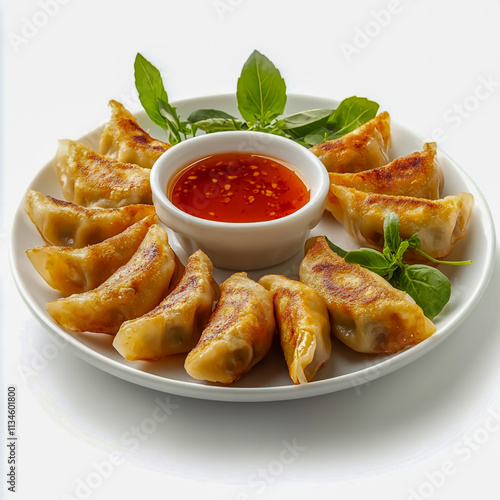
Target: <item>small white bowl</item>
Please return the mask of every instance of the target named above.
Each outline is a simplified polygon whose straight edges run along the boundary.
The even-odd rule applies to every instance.
[[[263,268],[278,264],[288,259],[302,248],[310,230],[319,222],[323,213],[329,186],[329,177],[326,169],[320,160],[306,148],[288,139],[273,134],[249,131],[226,131],[203,135],[191,138],[168,149],[154,164],[150,177],[154,205],[158,216],[162,222],[173,231],[183,248],[190,254],[199,249],[203,250],[217,267],[226,269],[243,271]],[[175,206],[167,197],[167,188],[173,175],[187,165],[208,155],[228,152],[243,152],[264,154],[287,162],[300,172],[310,191],[310,199],[302,208],[287,216],[270,221],[243,223],[223,222],[208,220],[187,214]]]

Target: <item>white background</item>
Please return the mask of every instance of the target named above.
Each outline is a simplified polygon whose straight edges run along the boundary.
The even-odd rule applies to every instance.
[[[2,276],[2,406],[7,385],[18,386],[18,464],[17,493],[6,498],[32,499],[187,498],[221,499],[268,498],[417,499],[498,498],[498,461],[500,450],[500,362],[499,269],[498,265],[481,302],[455,333],[430,353],[405,368],[356,389],[298,401],[248,404],[210,402],[171,396],[169,417],[158,423],[157,397],[164,401],[167,395],[127,383],[93,368],[63,348],[33,318],[17,292],[5,258],[12,219],[30,180],[54,154],[57,138],[77,138],[108,119],[107,100],[114,98],[138,110],[133,77],[133,61],[138,50],[160,68],[171,100],[234,91],[242,65],[255,48],[268,56],[282,72],[289,92],[340,98],[358,94],[376,100],[397,121],[432,139],[474,178],[498,221],[500,206],[498,193],[500,82],[499,52],[500,48],[500,0],[432,0],[412,1],[180,0],[128,2],[87,0],[3,0],[1,13],[3,36],[2,103]],[[2,488],[6,487],[5,460],[2,456]],[[147,431],[127,442],[136,427]]]

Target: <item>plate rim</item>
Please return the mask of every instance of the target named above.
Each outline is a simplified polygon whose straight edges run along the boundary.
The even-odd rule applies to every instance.
[[[487,216],[483,223],[489,230],[485,235],[486,243],[484,257],[485,261],[479,285],[473,294],[469,296],[464,307],[436,334],[417,345],[359,370],[330,378],[314,381],[301,385],[286,385],[255,387],[241,387],[201,384],[197,381],[192,382],[167,378],[157,374],[146,372],[136,367],[123,364],[97,351],[77,340],[76,336],[67,332],[54,323],[38,306],[26,287],[18,271],[16,253],[20,250],[14,248],[14,244],[17,222],[24,213],[24,196],[20,201],[11,224],[8,253],[10,268],[18,291],[31,312],[40,323],[51,335],[55,335],[66,342],[77,356],[91,365],[123,380],[163,392],[198,399],[229,402],[261,402],[300,399],[322,395],[358,386],[395,371],[418,359],[444,341],[473,310],[481,298],[489,282],[493,272],[496,254],[496,235],[491,211],[482,192],[467,172],[438,145],[440,155],[445,157],[468,183],[474,188],[475,208],[479,200],[482,213]],[[225,100],[233,99],[236,105],[236,96],[232,92],[205,96],[191,97],[171,102],[175,106],[185,107],[201,101],[220,99]],[[290,93],[286,102],[306,100],[327,103],[337,106],[340,101],[336,99],[312,95]],[[31,187],[55,159],[51,157],[30,180],[26,189]],[[391,120],[391,124],[425,143],[424,138],[406,126]],[[76,140],[82,140],[99,132],[105,125],[100,125]],[[140,109],[131,111],[136,117],[147,118],[146,112]]]

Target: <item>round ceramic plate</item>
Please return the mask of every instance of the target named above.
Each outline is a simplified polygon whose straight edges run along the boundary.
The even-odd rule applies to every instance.
[[[453,283],[451,300],[435,321],[438,330],[433,336],[418,345],[394,355],[370,355],[356,353],[334,339],[331,360],[317,375],[316,380],[304,385],[294,385],[288,376],[287,367],[278,342],[274,344],[269,354],[246,375],[234,384],[228,386],[197,381],[189,377],[183,367],[185,355],[177,355],[158,362],[130,362],[123,359],[112,346],[112,337],[104,334],[87,333],[79,334],[61,329],[51,318],[45,310],[46,301],[58,298],[60,294],[48,286],[33,268],[25,253],[28,248],[44,245],[43,240],[25,212],[23,199],[14,220],[11,242],[11,261],[14,277],[22,296],[38,320],[51,331],[66,340],[71,349],[79,356],[96,367],[123,379],[143,386],[178,395],[219,401],[271,401],[301,398],[329,393],[365,383],[400,368],[433,349],[456,329],[478,302],[491,275],[494,259],[495,239],[493,222],[484,198],[468,175],[450,158],[440,151],[438,143],[438,158],[444,172],[445,180],[443,196],[468,191],[474,195],[475,203],[466,238],[457,243],[448,260],[473,259],[473,265],[459,267],[441,266]],[[221,95],[184,100],[174,103],[181,117],[185,118],[194,110],[202,108],[216,108],[238,115],[235,95]],[[403,126],[392,124],[392,145],[391,159],[421,150],[424,140]],[[339,246],[349,250],[358,246],[329,213],[325,213],[319,225],[311,231],[311,235],[326,235]],[[61,188],[55,173],[53,161],[42,168],[28,187],[44,194],[62,198]],[[288,97],[286,114],[316,108],[335,108],[339,101],[307,96],[292,95]],[[286,262],[276,267],[248,273],[255,281],[264,274],[276,273],[297,279],[299,265],[303,256],[298,254]],[[136,115],[140,124],[155,137],[165,140],[165,132],[154,125],[141,110]],[[102,129],[102,126],[79,140],[92,147],[97,147]],[[170,232],[170,244],[185,264],[187,256]],[[231,271],[216,269],[213,275],[219,284],[230,275]]]

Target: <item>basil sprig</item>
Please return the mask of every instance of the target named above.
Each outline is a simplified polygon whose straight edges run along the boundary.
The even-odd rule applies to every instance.
[[[440,261],[429,256],[420,249],[420,240],[416,234],[405,240],[400,237],[399,230],[399,217],[394,213],[389,213],[384,220],[384,246],[382,252],[372,249],[366,248],[350,251],[345,251],[327,239],[330,248],[349,263],[359,265],[372,271],[384,278],[395,287],[404,291],[415,300],[428,318],[432,319],[440,313],[451,297],[451,282],[444,274],[434,267],[422,264],[406,264],[403,260],[404,255],[407,250],[414,250],[436,264],[463,265],[472,263],[472,261]]]
[[[286,84],[279,71],[267,57],[255,50],[244,64],[239,78],[237,84],[237,91],[236,93],[238,108],[242,116],[250,126],[258,125],[259,128],[265,128],[271,124],[275,118],[282,114],[284,110],[287,98],[286,91]]]
[[[169,142],[174,145],[182,140],[181,132],[185,137],[193,131],[187,129],[187,124],[181,122],[175,108],[169,104],[167,92],[164,87],[160,71],[138,52],[134,63],[135,83],[139,96],[139,100],[150,118],[153,122],[169,132]]]
[[[152,121],[168,132],[169,142],[175,144],[191,136],[195,136],[198,130],[208,133],[232,130],[251,130],[267,132],[289,138],[307,147],[344,135],[376,116],[379,105],[365,98],[353,96],[343,100],[336,109],[315,109],[283,116],[287,98],[285,81],[276,67],[266,56],[254,50],[243,66],[237,85],[236,94],[237,106],[242,119],[216,109],[202,109],[192,112],[186,120],[182,120],[174,107],[170,105],[160,72],[155,66],[138,52],[134,63],[135,75],[135,82],[141,104]]]

